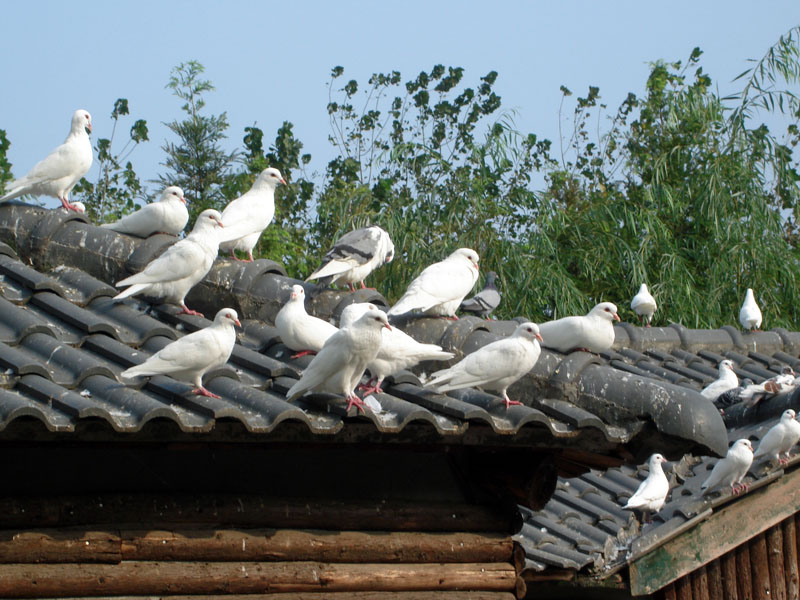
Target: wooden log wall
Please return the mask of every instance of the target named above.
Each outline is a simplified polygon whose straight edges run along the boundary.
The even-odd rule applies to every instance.
[[[800,549],[797,544],[800,539],[800,518],[794,515],[717,559],[662,589],[655,597],[667,600],[789,600],[800,598]]]
[[[439,593],[460,592],[462,598],[481,600],[511,600],[526,593],[518,574],[523,561],[511,539],[506,534],[248,529],[120,529],[79,527],[70,529],[0,530],[0,598],[123,597],[151,595],[221,597],[228,595],[248,595],[252,598],[270,597],[315,599],[352,597],[357,593],[370,593],[369,597],[401,599],[436,599]]]

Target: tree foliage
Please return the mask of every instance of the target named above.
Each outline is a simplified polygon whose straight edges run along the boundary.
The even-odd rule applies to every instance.
[[[178,137],[178,142],[166,141],[162,147],[166,155],[164,166],[169,170],[157,179],[162,186],[179,185],[190,200],[190,226],[199,212],[208,208],[223,209],[226,202],[223,187],[238,153],[224,151],[220,144],[226,137],[225,133],[229,126],[225,112],[219,115],[207,115],[202,112],[205,105],[204,94],[215,89],[211,82],[201,78],[204,68],[198,61],[187,61],[173,68],[167,88],[184,103],[181,108],[186,115],[186,119],[171,121],[165,125]]]
[[[13,179],[11,172],[11,164],[7,157],[7,153],[10,146],[10,141],[8,140],[6,131],[0,128],[0,195],[5,191],[5,184]]]
[[[116,154],[112,149],[117,127],[120,117],[129,114],[128,99],[121,98],[116,100],[111,115],[113,122],[111,136],[107,138],[99,138],[95,144],[96,162],[99,166],[99,178],[94,184],[83,177],[75,189],[75,196],[84,203],[89,217],[96,222],[102,223],[116,220],[134,210],[136,201],[144,196],[144,190],[129,158],[139,144],[148,140],[148,128],[145,120],[139,119],[134,122],[129,131],[129,136],[122,148]]]

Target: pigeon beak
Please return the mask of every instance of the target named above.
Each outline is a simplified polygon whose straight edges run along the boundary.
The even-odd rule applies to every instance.
[[[543,342],[543,338],[542,338],[541,334],[537,333],[535,334],[535,338],[539,340],[541,342]]]
[[[242,327],[241,322],[237,319],[232,320],[234,321],[235,325]]]
[[[221,220],[215,219],[218,224],[220,227],[224,228],[224,225]]]
[[[287,185],[285,179],[282,178],[279,180],[281,184],[286,185]]]
[[[185,206],[187,203],[187,202],[185,198],[186,197],[181,197],[180,200]]]
[[[387,323],[385,323],[384,326],[386,328],[390,331],[392,331],[392,327]]]
[[[90,134],[92,131],[92,127],[91,123],[88,123],[86,126],[86,128]]]
[[[614,320],[619,321],[621,321],[621,319],[618,314],[615,313],[613,316]]]

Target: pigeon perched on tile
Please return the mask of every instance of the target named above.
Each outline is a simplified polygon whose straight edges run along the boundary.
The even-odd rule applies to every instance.
[[[642,283],[638,292],[631,301],[631,308],[640,318],[643,326],[650,327],[651,321],[657,306],[655,299],[650,293],[646,284]]]
[[[700,393],[706,398],[713,401],[717,399],[720,395],[739,386],[739,379],[733,369],[733,361],[726,359],[719,362],[718,378],[702,389]]]
[[[577,349],[589,352],[599,353],[610,349],[614,342],[615,336],[613,322],[620,320],[616,306],[610,302],[602,302],[593,307],[591,311],[583,316],[570,316],[539,324],[539,330],[543,339],[542,346],[564,353]]]
[[[382,311],[376,309],[368,311],[348,327],[343,327],[329,338],[305,370],[300,379],[287,391],[287,400],[291,401],[310,391],[321,391],[344,395],[348,401],[347,411],[354,405],[364,412],[364,404],[355,394],[355,388],[361,379],[368,363],[376,357],[381,344],[381,328],[391,329],[386,314]]]
[[[487,273],[485,284],[483,290],[469,299],[462,302],[460,308],[464,312],[472,313],[478,316],[488,319],[493,311],[498,307],[501,301],[501,295],[497,286],[497,273],[491,271]]]
[[[795,374],[792,368],[788,366],[784,366],[781,373],[758,384],[750,383],[740,394],[741,399],[748,402],[752,406],[756,405],[762,400],[776,395],[782,393],[788,393],[794,390],[798,386],[795,382]]]
[[[478,278],[478,255],[474,250],[467,248],[460,248],[443,260],[426,267],[409,285],[406,292],[388,312],[389,316],[401,315],[415,310],[429,314],[455,318],[455,312],[464,298],[473,288]]]
[[[179,186],[169,186],[163,191],[159,200],[149,204],[113,223],[108,223],[100,226],[117,232],[145,238],[155,233],[164,233],[178,237],[188,222],[189,216],[183,191]]]
[[[143,294],[163,299],[163,301],[176,304],[182,307],[181,313],[202,316],[202,314],[187,308],[185,304],[185,297],[191,288],[204,278],[209,271],[218,253],[219,245],[219,232],[223,226],[220,213],[213,209],[206,209],[198,215],[192,232],[184,239],[171,246],[161,255],[149,263],[143,271],[117,282],[116,287],[131,286],[113,298],[119,300],[138,294]]]
[[[743,401],[741,395],[748,386],[754,385],[753,379],[746,378],[741,380],[740,385],[736,387],[724,392],[711,402],[718,408],[723,409],[739,403]]]
[[[128,382],[142,376],[169,375],[174,378],[187,381],[194,384],[195,388],[191,393],[216,398],[220,397],[205,389],[202,383],[202,376],[209,371],[222,366],[227,362],[233,350],[236,340],[235,325],[241,326],[236,311],[229,308],[222,308],[216,315],[211,325],[180,338],[169,344],[141,364],[128,369],[121,374],[122,381]]]
[[[287,184],[277,168],[267,168],[259,174],[249,191],[229,203],[222,212],[222,222],[225,228],[225,232],[220,239],[220,250],[230,252],[233,259],[239,260],[235,255],[235,249],[248,253],[248,263],[253,261],[252,251],[263,232],[271,222],[275,213],[274,195],[277,184]]]
[[[70,132],[64,142],[39,162],[24,176],[7,184],[7,193],[0,198],[2,202],[25,195],[45,195],[54,197],[60,200],[62,207],[68,210],[76,210],[75,205],[69,202],[68,197],[72,189],[89,170],[93,159],[91,142],[87,132],[91,132],[92,127],[91,114],[80,108],[72,115]]]
[[[660,454],[656,453],[649,458],[649,472],[647,477],[640,485],[636,491],[628,500],[623,509],[642,511],[644,522],[651,522],[650,514],[654,512],[658,512],[663,506],[669,491],[669,483],[661,465],[668,461]]]
[[[327,339],[338,331],[337,327],[328,322],[308,314],[305,308],[305,291],[301,285],[296,284],[291,287],[290,298],[278,313],[275,319],[275,325],[284,345],[296,352],[291,358],[298,358],[307,354],[315,354],[320,351]]]
[[[382,393],[381,385],[385,377],[395,374],[404,369],[409,369],[424,361],[436,361],[452,359],[455,355],[451,352],[443,351],[440,346],[432,344],[422,344],[395,326],[391,330],[385,329],[381,330],[382,339],[380,348],[375,358],[368,363],[367,367],[371,376],[370,381],[362,388],[365,395],[373,392]],[[367,303],[354,303],[344,308],[339,322],[342,327],[349,326],[367,311],[377,307]],[[374,381],[375,385],[369,385]]]
[[[730,486],[733,494],[737,494],[748,489],[747,484],[740,484],[753,462],[753,451],[751,442],[744,438],[736,441],[729,449],[725,457],[719,460],[714,466],[709,477],[702,483],[703,496],[720,487]]]
[[[752,288],[747,288],[745,299],[739,313],[739,321],[744,330],[749,330],[758,331],[762,322],[762,314],[755,300]]]
[[[785,464],[789,461],[783,455],[788,456],[790,450],[800,439],[800,424],[796,420],[796,412],[792,409],[787,409],[782,414],[779,422],[770,428],[761,440],[754,456],[754,460],[758,461],[767,459],[774,463]]]
[[[352,231],[339,238],[334,245],[325,255],[322,260],[322,265],[308,277],[306,281],[319,279],[319,282],[312,293],[312,297],[333,283],[343,283],[348,285],[351,291],[355,291],[354,284],[360,283],[362,289],[365,289],[364,279],[377,268],[392,261],[394,257],[395,250],[394,245],[387,232],[378,226],[371,226]]]
[[[521,323],[511,336],[494,341],[469,354],[450,368],[433,373],[430,380],[424,385],[438,392],[443,392],[470,387],[500,392],[507,408],[513,404],[520,405],[519,401],[511,401],[507,394],[507,388],[528,373],[536,363],[540,354],[539,342],[542,338],[536,323]]]

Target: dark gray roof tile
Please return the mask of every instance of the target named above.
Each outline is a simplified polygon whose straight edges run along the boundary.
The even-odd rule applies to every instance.
[[[128,345],[139,346],[153,336],[162,336],[174,339],[178,339],[175,330],[141,310],[129,301],[123,303],[115,301],[110,298],[101,296],[92,300],[87,307],[94,314],[112,327],[116,333],[115,337]]]
[[[21,340],[18,349],[30,356],[29,362],[37,363],[45,367],[49,373],[52,380],[60,385],[71,388],[80,384],[81,380],[90,375],[103,374],[114,379],[116,374],[104,364],[94,359],[88,354],[61,342],[50,335],[43,333],[32,333]]]
[[[117,337],[117,332],[114,326],[96,314],[80,307],[52,292],[40,292],[33,295],[28,304],[37,306],[62,322],[84,333],[91,334],[101,332],[113,337]]]
[[[51,432],[70,432],[74,430],[74,423],[69,416],[47,404],[34,400],[27,396],[14,391],[0,389],[0,431],[5,430],[14,420],[27,417],[37,419]]]
[[[48,322],[39,318],[30,311],[11,302],[0,296],[0,339],[3,343],[15,345],[24,337],[29,334],[35,332],[46,333],[55,337],[57,334],[55,330],[48,325]]]
[[[54,279],[15,259],[6,255],[0,254],[0,274],[18,283],[32,291],[50,291],[57,294],[65,294],[63,287]]]
[[[17,347],[12,347],[0,342],[0,367],[9,370],[17,375],[24,375],[33,373],[48,378],[51,376],[49,370],[42,364],[38,363],[32,359],[30,355]]]
[[[60,285],[64,297],[73,303],[83,307],[96,298],[101,297],[113,297],[120,291],[79,269],[62,265],[54,269],[50,274]]]

